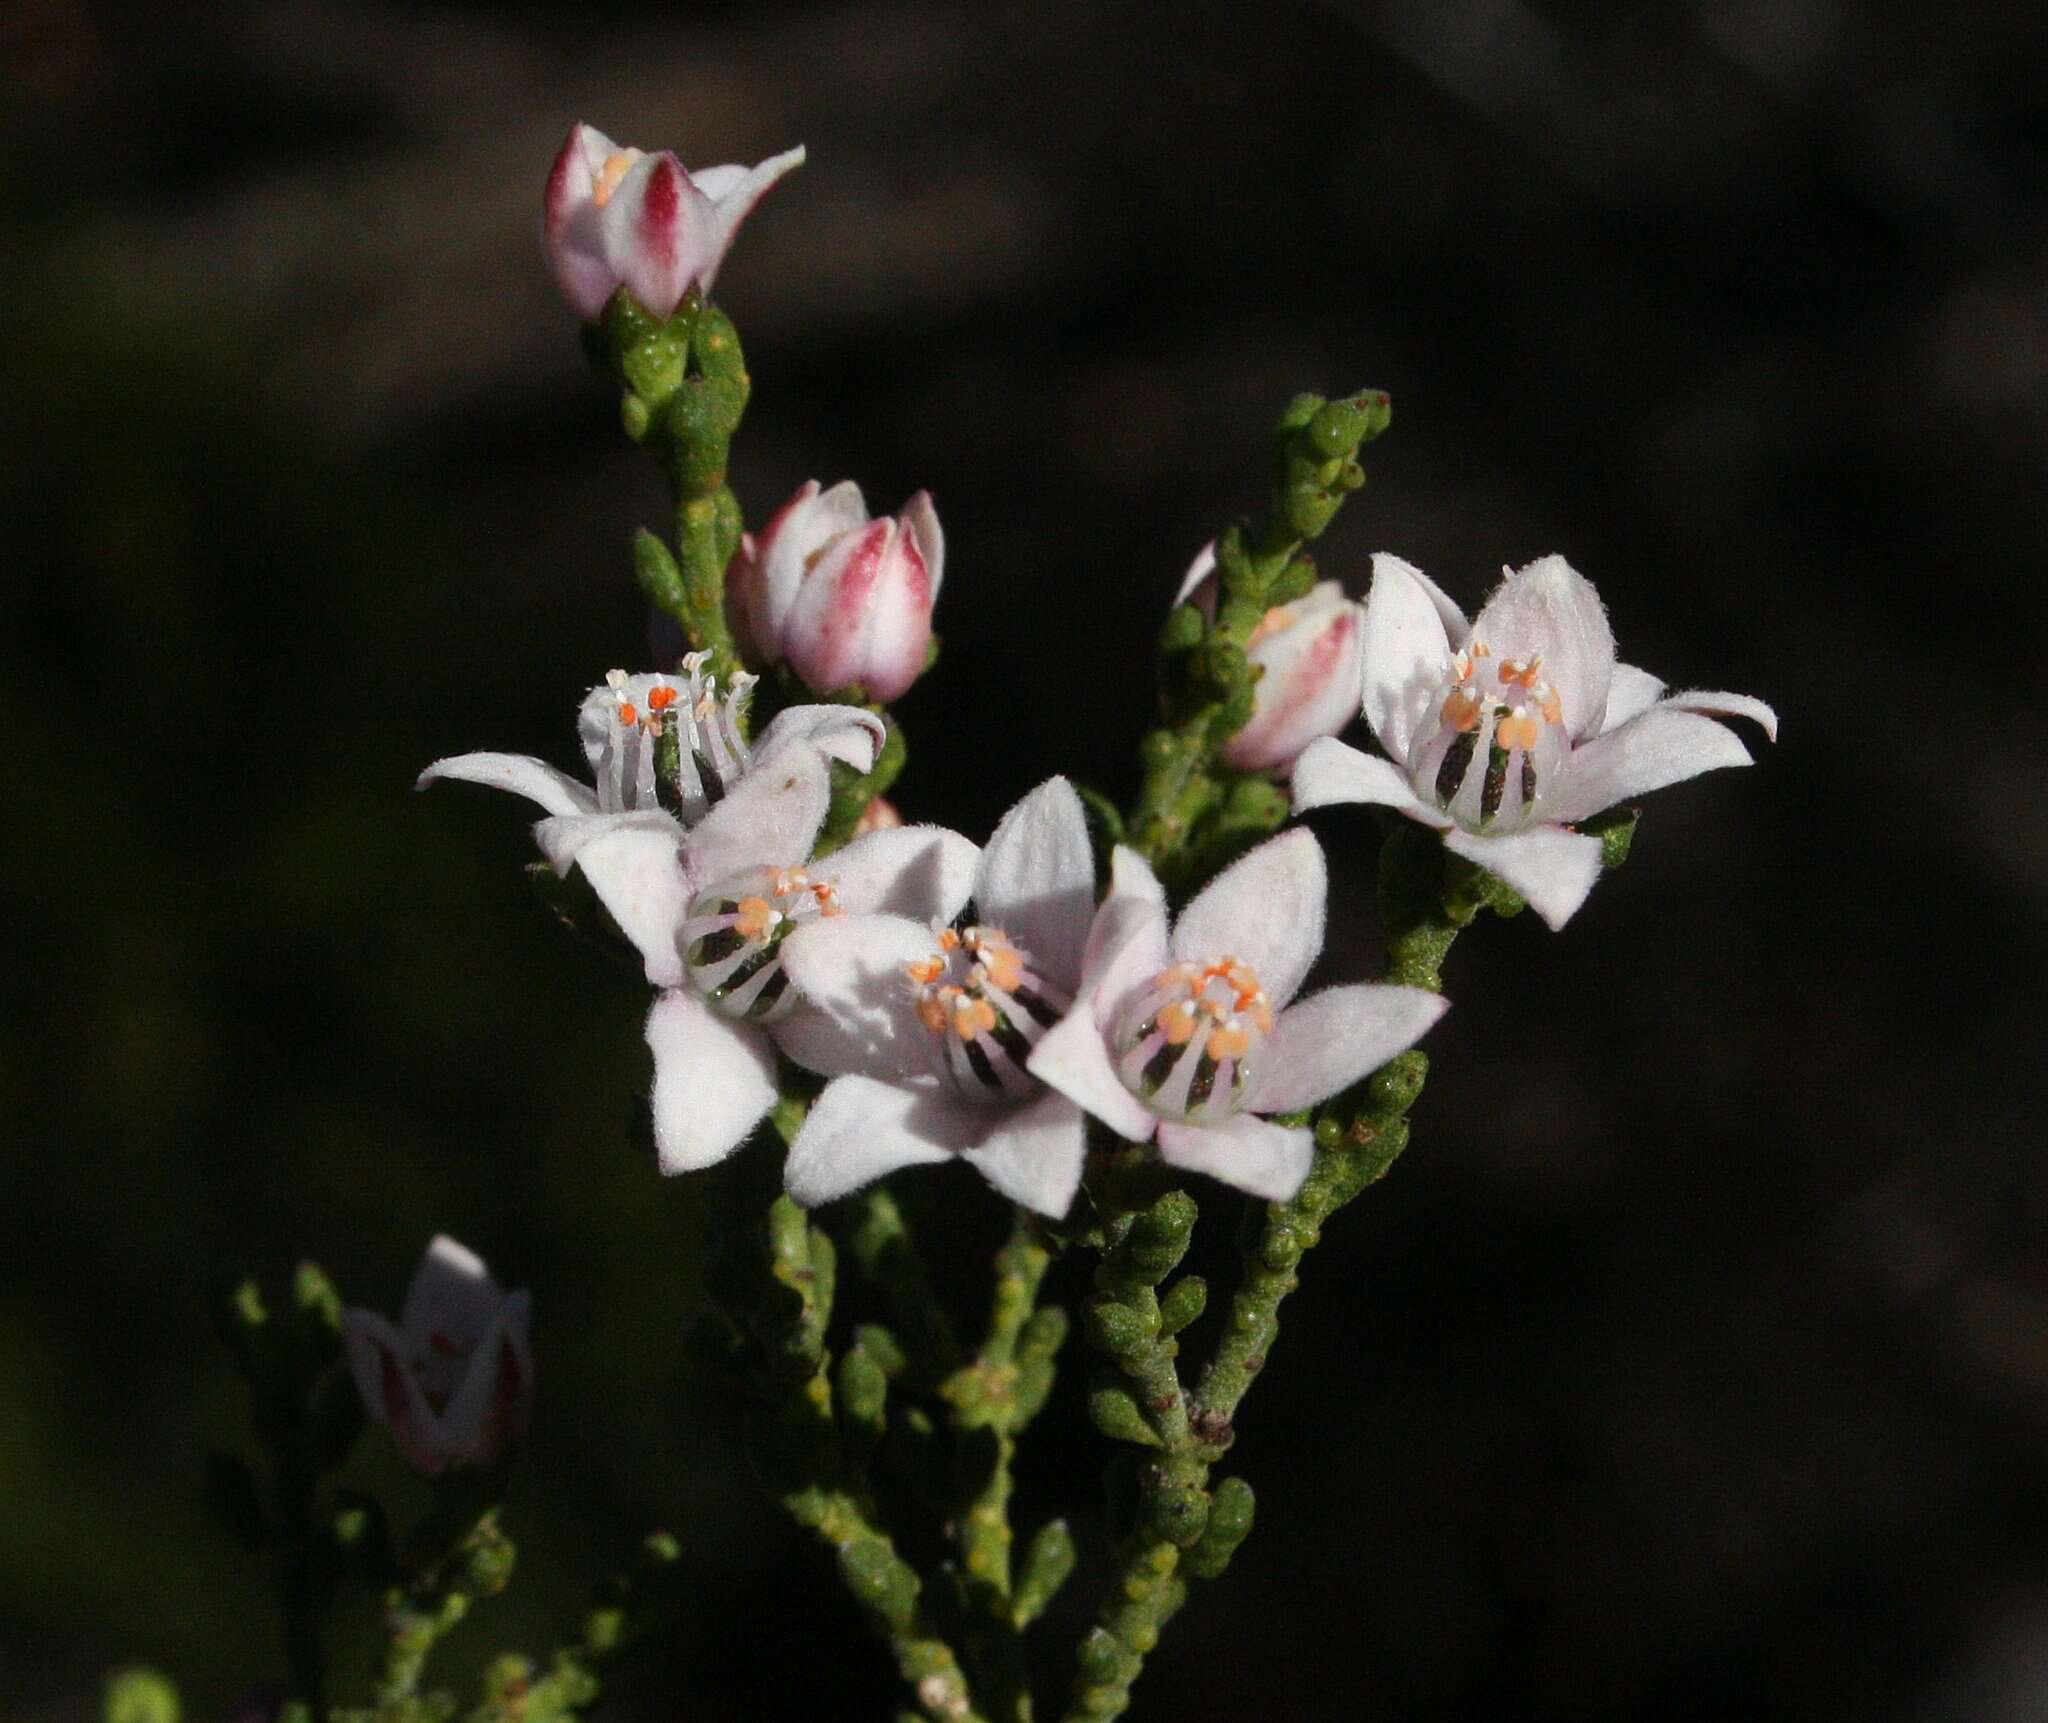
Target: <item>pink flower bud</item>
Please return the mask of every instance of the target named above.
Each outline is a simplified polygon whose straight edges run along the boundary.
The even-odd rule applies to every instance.
[[[876,796],[867,803],[854,829],[854,837],[860,837],[881,831],[900,829],[905,822],[899,809],[888,798]]]
[[[390,1429],[410,1465],[431,1477],[455,1465],[493,1466],[525,1434],[533,1406],[534,1372],[528,1341],[530,1302],[526,1291],[503,1292],[480,1259],[449,1237],[433,1239],[408,1291],[400,1323],[395,1326],[378,1313],[354,1308],[343,1313],[342,1330],[348,1361],[367,1410]]]
[[[618,144],[580,122],[573,127],[551,170],[544,195],[544,238],[556,279],[571,308],[585,321],[595,321],[622,284],[654,315],[667,318],[693,286],[708,296],[723,258],[746,215],[769,187],[805,159],[801,146],[749,168],[730,165],[687,171],[672,152],[647,153]]]
[[[1324,580],[1298,601],[1270,609],[1255,629],[1248,644],[1248,658],[1263,671],[1256,685],[1254,712],[1249,722],[1223,745],[1222,758],[1239,771],[1285,770],[1313,740],[1336,734],[1360,713],[1362,700],[1362,605],[1345,598],[1338,582]],[[1184,577],[1175,602],[1193,604],[1213,618],[1216,600],[1213,544],[1200,551]]]
[[[881,702],[899,698],[922,671],[929,648],[931,615],[943,575],[944,541],[929,495],[919,491],[897,516],[870,519],[858,488],[850,480],[825,491],[809,480],[755,537],[747,537],[728,574],[728,610],[741,641],[755,662],[786,661],[812,690],[826,694],[856,683]]]

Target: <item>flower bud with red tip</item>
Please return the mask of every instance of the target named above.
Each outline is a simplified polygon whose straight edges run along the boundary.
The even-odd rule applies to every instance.
[[[724,256],[747,214],[773,184],[805,159],[801,146],[749,168],[733,164],[688,171],[671,151],[648,153],[618,144],[580,122],[572,129],[549,174],[544,197],[544,239],[557,282],[572,309],[586,322],[595,322],[614,293],[623,285],[652,315],[667,318],[693,287],[708,297]]]
[[[746,539],[728,574],[728,608],[737,634],[756,663],[787,662],[810,689],[825,694],[858,683],[876,700],[893,701],[910,687],[924,667],[930,647],[932,610],[943,578],[944,540],[929,494],[919,491],[896,517],[869,517],[858,487],[849,481],[825,490],[809,480],[757,536]]]
[[[1246,647],[1248,660],[1262,672],[1256,684],[1252,717],[1222,747],[1223,762],[1238,771],[1287,771],[1309,743],[1338,734],[1357,714],[1362,696],[1362,605],[1347,599],[1337,581],[1321,581],[1302,598],[1270,609],[1254,628]],[[1177,602],[1192,603],[1213,616],[1215,601],[1215,557],[1212,545],[1199,553],[1184,577]]]

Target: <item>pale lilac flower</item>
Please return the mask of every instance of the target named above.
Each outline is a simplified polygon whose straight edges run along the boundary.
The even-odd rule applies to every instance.
[[[808,861],[830,805],[830,759],[868,770],[883,728],[874,715],[846,706],[802,706],[780,713],[750,752],[739,740],[735,709],[752,678],[721,700],[694,659],[687,680],[615,675],[586,699],[580,725],[598,786],[592,791],[530,757],[470,755],[436,763],[420,782],[452,777],[513,790],[551,810],[534,828],[536,842],[558,872],[581,869],[611,917],[641,953],[649,982],[663,990],[650,1010],[645,1033],[654,1057],[653,1124],[660,1167],[669,1174],[713,1165],[738,1147],[775,1101],[774,1045],[811,1015],[784,971],[784,942],[798,927],[848,911],[951,918],[966,900],[977,854],[972,843],[935,827],[907,826],[868,834],[816,864]],[[656,770],[667,740],[680,776]]]
[[[1634,796],[1717,768],[1749,764],[1748,750],[1717,718],[1750,717],[1774,740],[1778,722],[1772,708],[1747,695],[1701,691],[1670,693],[1650,674],[1615,661],[1612,633],[1592,585],[1555,554],[1508,573],[1473,623],[1420,571],[1395,556],[1378,555],[1366,608],[1363,638],[1364,712],[1386,759],[1325,739],[1306,749],[1292,777],[1296,811],[1342,802],[1383,804],[1444,833],[1446,847],[1498,875],[1556,929],[1581,906],[1600,870],[1601,842],[1571,827]]]
[[[943,577],[944,541],[928,492],[917,492],[896,516],[870,519],[859,488],[849,480],[822,492],[816,481],[807,481],[756,536],[746,536],[728,574],[728,609],[751,658],[769,665],[786,659],[810,689],[824,694],[859,683],[875,701],[894,701],[924,669],[930,642],[932,612]]]
[[[708,298],[722,260],[746,215],[773,184],[806,158],[801,146],[748,168],[733,164],[687,171],[671,151],[648,153],[618,144],[581,122],[573,127],[551,170],[544,195],[544,239],[557,281],[571,308],[586,322],[595,321],[621,284],[655,316],[667,318],[693,286]]]
[[[1269,609],[1251,634],[1246,656],[1262,673],[1255,685],[1253,717],[1222,746],[1223,762],[1239,771],[1283,771],[1315,740],[1339,733],[1359,712],[1362,694],[1359,648],[1363,607],[1345,598],[1340,583],[1326,579],[1301,598]],[[1213,618],[1216,596],[1214,543],[1199,552],[1183,579],[1176,603],[1193,603]]]
[[[524,1435],[532,1413],[535,1373],[529,1348],[530,1298],[526,1290],[504,1293],[478,1256],[444,1234],[432,1240],[411,1283],[398,1325],[367,1309],[347,1309],[340,1320],[348,1361],[368,1412],[389,1427],[410,1465],[429,1476],[456,1465],[492,1466]]]
[[[796,987],[818,1007],[782,1043],[794,1060],[831,1077],[791,1147],[784,1177],[790,1193],[807,1206],[830,1201],[902,1166],[965,1159],[1006,1197],[1046,1215],[1064,1214],[1079,1183],[1085,1152],[1085,1123],[1078,1105],[1040,1082],[1027,1068],[1031,1049],[1067,1008],[1078,984],[1094,899],[1092,858],[1081,801],[1065,779],[1052,778],[1006,814],[980,858],[972,885],[977,922],[963,930],[901,915],[851,915],[802,928],[789,940],[785,960]]]
[[[1156,1140],[1165,1162],[1221,1180],[1272,1202],[1292,1199],[1310,1169],[1313,1132],[1259,1116],[1303,1110],[1335,1094],[1414,1044],[1447,1007],[1441,996],[1417,988],[1365,984],[1334,987],[1294,1000],[1323,943],[1327,886],[1325,860],[1313,836],[1298,827],[1258,846],[1204,887],[1169,928],[1164,893],[1142,857],[1120,846],[1113,855],[1111,889],[1092,923],[1073,1010],[1037,1043],[1027,1067],[1130,1141]]]

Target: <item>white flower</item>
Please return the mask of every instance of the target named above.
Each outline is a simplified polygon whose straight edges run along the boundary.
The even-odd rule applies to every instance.
[[[1091,926],[1075,1008],[1035,1046],[1027,1068],[1131,1141],[1156,1140],[1167,1163],[1212,1176],[1273,1202],[1292,1199],[1312,1165],[1313,1133],[1258,1116],[1303,1110],[1335,1094],[1412,1045],[1447,1007],[1441,996],[1414,987],[1343,985],[1293,1000],[1323,941],[1327,879],[1323,855],[1312,834],[1297,828],[1259,845],[1204,888],[1169,928],[1163,891],[1141,856],[1120,846],[1113,857],[1111,890]]]
[[[1064,1214],[1078,1185],[1085,1154],[1085,1122],[1080,1108],[1028,1070],[1030,1050],[1066,1010],[1078,984],[1094,899],[1093,866],[1083,809],[1071,784],[1054,777],[1006,813],[979,860],[972,891],[977,922],[963,930],[904,915],[851,915],[801,928],[786,947],[785,961],[797,989],[819,1008],[783,1038],[794,1060],[831,1077],[792,1146],[784,1176],[790,1193],[807,1206],[830,1201],[900,1167],[964,1158],[1004,1195],[1045,1215]]]
[[[544,194],[544,240],[558,284],[571,307],[585,322],[595,321],[622,284],[654,315],[666,319],[693,285],[708,297],[725,254],[747,214],[773,184],[805,159],[801,146],[746,169],[735,164],[687,171],[671,151],[649,153],[618,145],[591,126],[574,125],[551,170]]]
[[[577,727],[594,784],[585,786],[535,757],[476,752],[435,762],[420,775],[418,788],[448,778],[508,790],[539,804],[550,815],[533,826],[536,843],[559,875],[579,867],[620,929],[642,951],[650,983],[668,988],[683,980],[673,860],[686,828],[699,828],[707,868],[760,860],[751,834],[774,803],[788,798],[766,766],[794,751],[841,760],[860,772],[871,768],[884,731],[878,717],[844,705],[803,705],[780,712],[750,749],[740,738],[738,715],[756,680],[743,674],[724,694],[702,670],[705,654],[685,658],[681,676],[613,672],[582,701]],[[789,866],[807,856],[815,827],[801,850],[780,859]],[[719,874],[701,871],[695,877],[708,884]]]
[[[380,1314],[359,1308],[344,1311],[341,1324],[348,1361],[368,1412],[389,1427],[411,1466],[431,1476],[453,1465],[491,1466],[524,1434],[531,1417],[535,1376],[529,1348],[530,1297],[523,1289],[506,1295],[477,1256],[446,1235],[433,1239],[413,1279],[396,1328]]]
[[[783,945],[796,928],[849,911],[951,918],[967,898],[977,852],[967,840],[933,827],[905,826],[863,836],[820,863],[807,862],[830,804],[830,758],[868,770],[880,738],[881,721],[855,707],[802,705],[779,714],[750,753],[739,743],[732,709],[745,687],[721,700],[693,662],[687,688],[661,677],[614,677],[585,700],[580,727],[598,784],[592,791],[528,757],[477,754],[439,762],[420,781],[454,777],[514,790],[554,810],[533,828],[539,847],[560,873],[577,866],[643,959],[649,981],[663,990],[650,1010],[645,1033],[654,1056],[653,1115],[657,1151],[664,1173],[694,1170],[720,1161],[744,1140],[775,1100],[774,1047],[813,1015],[788,985]],[[690,811],[678,818],[657,798],[677,793]]]
[[[1365,716],[1388,758],[1372,757],[1330,739],[1306,749],[1291,780],[1297,812],[1342,801],[1382,804],[1443,832],[1446,847],[1493,872],[1522,895],[1552,928],[1561,927],[1584,901],[1600,869],[1600,842],[1570,827],[1629,798],[1716,768],[1749,764],[1746,747],[1717,718],[1751,717],[1775,740],[1778,720],[1769,706],[1747,695],[1699,691],[1667,693],[1656,677],[1615,660],[1612,632],[1593,586],[1555,554],[1508,574],[1472,624],[1432,582],[1400,558],[1379,554],[1367,603],[1363,643]]]

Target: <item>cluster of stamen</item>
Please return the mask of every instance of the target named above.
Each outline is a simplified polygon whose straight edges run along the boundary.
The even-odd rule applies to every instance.
[[[634,679],[619,669],[609,673],[598,704],[601,714],[596,783],[602,809],[615,812],[660,805],[690,825],[715,804],[746,765],[748,752],[740,727],[741,713],[758,679],[741,672],[722,690],[717,677],[704,671],[709,654],[696,652],[683,659],[680,679]],[[635,680],[642,684],[635,698]]]
[[[1416,758],[1414,774],[1419,789],[1434,796],[1437,803],[1469,826],[1518,825],[1533,816],[1539,789],[1563,747],[1561,695],[1543,675],[1541,657],[1497,658],[1485,642],[1476,641],[1451,656],[1434,736],[1427,737]]]
[[[1024,1067],[1033,1046],[1064,1012],[1071,1001],[1034,971],[1032,956],[999,929],[976,925],[959,932],[949,927],[939,932],[933,954],[905,965],[919,1019],[931,1034],[940,1071],[960,1094],[979,1099],[1023,1098],[1039,1087]]]
[[[694,986],[725,1015],[762,1022],[786,1013],[795,1003],[781,959],[781,943],[800,925],[842,912],[833,884],[800,868],[761,868],[720,883],[694,899],[680,933],[687,971]]]
[[[1227,957],[1211,963],[1182,962],[1160,973],[1138,993],[1113,1030],[1115,1063],[1125,1085],[1160,1116],[1194,1122],[1218,1119],[1236,1112],[1243,1102],[1258,1047],[1273,1028],[1273,1011],[1256,973],[1242,961]]]

